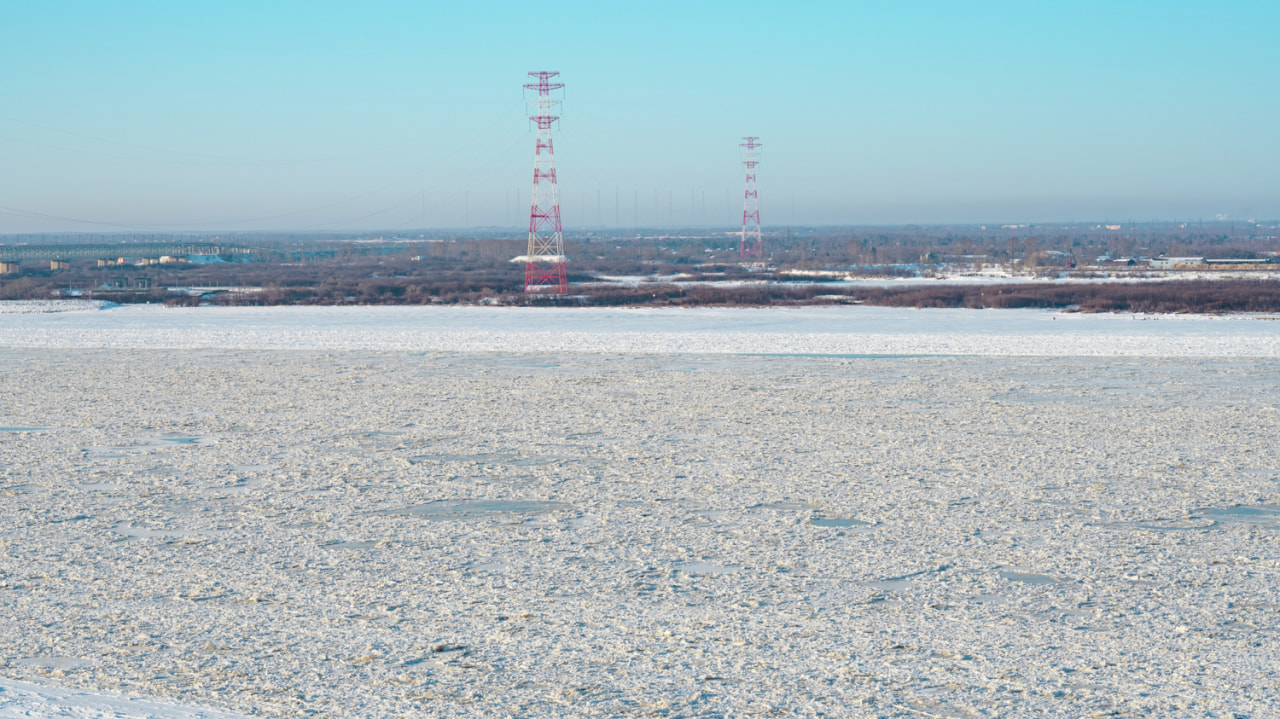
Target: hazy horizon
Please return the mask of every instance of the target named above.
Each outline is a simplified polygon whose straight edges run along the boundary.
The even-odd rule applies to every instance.
[[[1187,220],[1098,220],[1027,222],[1014,224],[997,222],[967,223],[834,224],[828,225],[807,224],[766,226],[762,229],[766,236],[812,233],[925,232],[970,232],[976,235],[996,235],[1000,233],[1030,233],[1054,231],[1102,231],[1120,236],[1136,231],[1169,231],[1182,228],[1211,233],[1234,230],[1238,234],[1248,229],[1267,231],[1280,230],[1280,219],[1259,219],[1243,220],[1198,218]],[[183,229],[167,230],[83,230],[0,232],[0,242],[27,242],[44,238],[74,239],[85,242],[102,241],[112,242],[170,237],[229,238],[260,235],[302,238],[351,238],[366,235],[367,239],[410,240],[425,238],[433,241],[454,237],[461,239],[524,239],[527,225],[487,225],[466,227],[398,228],[357,228],[338,230],[252,230]],[[737,236],[741,229],[728,226],[674,224],[665,226],[658,225],[616,226],[564,226],[565,238],[592,236],[627,238],[634,234],[645,238],[659,232],[689,232],[715,236]]]
[[[45,3],[9,7],[0,50],[0,72],[7,95],[0,122],[0,234],[59,232],[413,231],[523,226],[527,210],[534,144],[521,89],[529,70],[557,70],[567,87],[556,144],[565,230],[734,226],[741,223],[740,135],[758,135],[765,146],[758,176],[763,227],[1041,224],[1280,218],[1280,145],[1273,130],[1280,51],[1270,39],[1280,8],[1261,2],[984,3],[963,9],[929,1],[869,9],[802,2],[784,8],[715,3],[686,8],[667,1],[640,8],[570,4],[551,12],[514,2],[438,8],[394,1],[361,5],[231,2],[170,6],[130,1],[105,6]]]

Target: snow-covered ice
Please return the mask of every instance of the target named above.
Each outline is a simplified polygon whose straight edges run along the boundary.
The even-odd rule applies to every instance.
[[[1264,319],[1083,317],[1036,312],[908,312],[861,308],[789,311],[520,311],[472,309],[117,310],[0,316],[0,678],[0,716],[110,716],[126,695],[178,703],[148,717],[217,716],[214,710],[264,716],[554,716],[799,714],[837,716],[1270,716],[1280,713],[1280,457],[1278,323]]]
[[[352,307],[170,308],[145,306],[113,306],[98,311],[49,314],[0,314],[0,347],[61,348],[281,349],[391,351],[749,354],[1128,356],[1202,357],[1223,356],[1280,357],[1280,315],[1144,315],[1076,314],[1037,310],[921,310],[855,306],[787,309],[655,309],[428,307]]]
[[[44,685],[0,679],[0,719],[243,719],[241,716],[209,709],[94,692],[62,689]]]
[[[34,300],[0,301],[0,314],[42,314],[64,312],[89,311],[100,310],[115,306],[115,304],[107,301],[99,300],[60,300],[52,299],[50,300]]]

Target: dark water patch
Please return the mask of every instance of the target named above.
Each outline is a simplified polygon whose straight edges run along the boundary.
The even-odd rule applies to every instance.
[[[679,572],[696,575],[718,575],[735,573],[738,569],[731,567],[727,567],[708,562],[700,561],[682,563],[675,568]]]
[[[841,518],[815,517],[810,519],[810,524],[814,526],[823,527],[860,527],[871,526],[873,523],[850,518]]]
[[[1152,388],[1127,386],[1125,387],[1104,387],[1100,388],[1102,392],[1112,394],[1135,395],[1154,395],[1157,391]]]
[[[852,359],[856,360],[875,359],[922,359],[963,357],[966,355],[942,354],[840,354],[818,353],[736,353],[729,356],[755,358],[794,358],[817,359]]]
[[[867,586],[887,591],[896,592],[908,591],[914,587],[918,579],[942,574],[952,568],[950,564],[941,564],[934,568],[921,570],[904,575],[866,582]]]
[[[413,465],[428,463],[449,463],[495,465],[501,464],[516,467],[526,467],[544,465],[556,462],[558,458],[535,457],[518,458],[512,454],[490,453],[492,454],[475,454],[467,455],[457,454],[435,455],[420,455],[408,457],[407,461]]]
[[[137,444],[129,445],[97,447],[87,447],[84,451],[90,456],[101,459],[123,458],[130,454],[144,453],[163,448],[178,446],[201,446],[217,444],[213,437],[199,436],[161,436],[162,437],[139,438]]]
[[[1259,626],[1248,621],[1232,619],[1223,621],[1218,624],[1219,631],[1227,636],[1253,633],[1259,630]]]
[[[1023,394],[1013,394],[1001,396],[997,396],[995,399],[1006,402],[1022,404],[1045,404],[1061,400],[1063,396],[1043,393],[1025,393]],[[1023,436],[1023,433],[1016,432],[1014,433],[1004,433],[1003,436]]]
[[[88,515],[80,514],[62,518],[49,520],[49,524],[57,524],[74,522],[85,521],[93,518]]]
[[[261,479],[253,479],[241,477],[232,484],[212,487],[207,488],[209,492],[220,493],[226,495],[235,495],[242,494],[266,484],[265,480]]]
[[[212,443],[206,438],[200,437],[159,437],[155,438],[158,442],[187,446]]]
[[[39,656],[15,659],[13,663],[20,666],[26,666],[39,667],[56,671],[80,668],[92,664],[88,660],[71,657],[59,656]]]
[[[417,464],[431,462],[448,463],[446,462],[481,464],[500,464],[512,462],[515,458],[513,454],[483,453],[481,454],[452,454],[430,455],[420,455],[407,458],[411,464]]]
[[[1007,571],[1002,570],[997,573],[1001,578],[1010,581],[1035,585],[1047,585],[1060,583],[1058,580],[1048,575],[1024,572]]]
[[[1272,505],[1236,505],[1231,507],[1219,508],[1205,508],[1193,510],[1191,516],[1222,522],[1260,524],[1280,523],[1280,506]]]
[[[1213,519],[1203,518],[1157,518],[1148,520],[1139,520],[1124,522],[1116,522],[1098,525],[1103,526],[1130,529],[1154,531],[1182,531],[1205,530],[1213,527],[1217,524]]]
[[[525,474],[504,474],[500,476],[480,476],[467,478],[479,485],[517,485],[523,483],[533,482],[537,480],[536,476]],[[453,479],[462,479],[462,477],[453,477]]]
[[[189,538],[214,535],[225,534],[227,530],[180,530],[162,529],[156,530],[131,526],[129,523],[122,522],[113,527],[112,531],[130,540],[143,539],[153,539],[180,540]]]
[[[357,550],[370,549],[377,546],[377,542],[372,541],[337,540],[324,543],[318,546],[324,549],[350,549]]]
[[[763,509],[778,511],[792,511],[811,510],[819,506],[814,504],[785,501],[763,503],[747,507],[748,510]]]
[[[915,585],[915,583],[905,578],[890,579],[867,582],[866,585],[873,588],[889,592],[903,592],[911,590]]]
[[[377,511],[381,515],[400,516],[410,515],[423,517],[432,520],[452,520],[467,519],[492,515],[515,514],[540,514],[572,509],[571,505],[562,502],[550,501],[504,500],[442,500],[398,509]]]
[[[522,459],[515,459],[509,462],[510,465],[519,467],[538,466],[553,463],[555,460],[551,458],[524,458]]]
[[[344,440],[352,440],[363,445],[380,448],[395,446],[401,443],[404,437],[403,433],[387,431],[374,430],[372,431],[360,431],[337,435],[335,439]]]

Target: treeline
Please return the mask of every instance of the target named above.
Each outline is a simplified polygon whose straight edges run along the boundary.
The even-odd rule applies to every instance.
[[[793,286],[774,284],[728,287],[662,285],[647,287],[602,290],[590,294],[586,302],[593,305],[765,306],[847,303],[910,308],[954,308],[989,309],[1038,308],[1086,312],[1195,313],[1280,312],[1280,281],[1256,280],[1206,280],[1132,283],[1096,283],[996,285],[919,285],[897,288],[856,288],[815,285]]]
[[[770,233],[765,240],[765,264],[782,268],[810,270],[839,270],[900,266],[918,267],[996,264],[1028,269],[1069,269],[1094,264],[1098,257],[1127,258],[1177,256],[1252,259],[1280,250],[1280,240],[1271,232],[1244,226],[1236,230],[1167,227],[1126,227],[1122,229],[1029,227],[1013,229],[966,230],[941,227],[861,230],[855,229],[824,228]],[[575,263],[594,271],[607,267],[613,271],[634,274],[648,272],[655,264],[686,268],[707,263],[732,265],[738,263],[737,238],[731,234],[722,234],[566,242]]]
[[[860,302],[885,306],[925,308],[984,308],[988,309],[1033,308],[1061,309],[1086,312],[1191,313],[1280,312],[1280,280],[1200,280],[1194,281],[1046,284],[979,286],[932,286],[878,290],[857,298]]]
[[[1000,285],[914,284],[898,287],[871,287],[826,283],[757,282],[737,284],[705,284],[682,282],[642,282],[637,285],[575,284],[571,285],[572,296],[560,298],[524,294],[522,267],[495,270],[382,277],[346,277],[330,274],[309,284],[297,277],[265,282],[249,291],[220,290],[175,292],[168,289],[78,291],[74,296],[125,303],[160,302],[171,305],[401,305],[460,304],[632,306],[784,306],[838,304],[862,304],[893,307],[998,309],[1039,308],[1086,312],[1185,313],[1280,312],[1280,279],[1247,280],[1239,279],[1087,283],[1036,283]],[[24,277],[0,282],[0,300],[33,299],[66,296],[66,284],[50,278]]]
[[[1050,308],[1097,312],[1280,312],[1280,280],[1234,280],[986,285],[917,284],[894,287],[860,287],[838,282],[813,282],[849,273],[865,277],[898,277],[924,274],[959,257],[977,265],[985,257],[1015,258],[1025,267],[1047,267],[1041,276],[1055,277],[1065,262],[1112,245],[1184,241],[1217,256],[1261,255],[1276,249],[1273,240],[1244,243],[1229,237],[1157,235],[1126,239],[1114,233],[1094,233],[1045,239],[1010,232],[973,238],[932,229],[869,233],[811,232],[767,240],[764,262],[744,262],[738,257],[736,238],[726,234],[683,237],[603,238],[568,243],[571,298],[529,297],[523,293],[524,266],[510,259],[526,250],[523,240],[473,238],[380,246],[335,242],[292,246],[282,262],[229,262],[97,267],[96,262],[78,260],[58,272],[30,261],[18,275],[0,275],[0,300],[74,296],[128,303],[271,305],[532,303],[601,305],[750,306],[838,303],[860,303],[899,307]],[[600,278],[630,277],[621,284]],[[1071,252],[1045,249],[1066,246]]]

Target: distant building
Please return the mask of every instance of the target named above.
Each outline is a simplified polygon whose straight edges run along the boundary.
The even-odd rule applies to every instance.
[[[147,277],[136,277],[132,278],[125,276],[114,277],[110,282],[101,284],[98,289],[104,291],[119,291],[131,289],[140,290],[150,290],[152,286],[151,278]]]
[[[1150,259],[1150,267],[1153,269],[1178,269],[1202,266],[1205,264],[1205,258],[1201,257],[1158,257]]]
[[[1226,258],[1182,257],[1158,257],[1150,260],[1151,269],[1201,269],[1226,270],[1275,269],[1275,258],[1260,258],[1254,259]]]
[[[1274,264],[1274,258],[1247,259],[1227,258],[1221,259],[1204,259],[1205,265],[1213,269],[1273,269],[1269,265]]]

